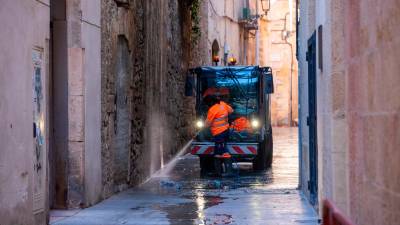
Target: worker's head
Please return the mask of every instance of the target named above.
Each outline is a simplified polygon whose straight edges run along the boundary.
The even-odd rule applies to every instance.
[[[221,101],[214,95],[207,95],[204,99],[204,103],[209,107],[213,106],[213,105],[218,103]]]

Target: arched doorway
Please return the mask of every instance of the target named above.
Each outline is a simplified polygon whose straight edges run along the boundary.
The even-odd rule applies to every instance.
[[[119,35],[118,39],[116,65],[116,93],[115,100],[116,104],[115,121],[115,133],[113,143],[115,149],[114,160],[115,171],[114,176],[114,181],[116,185],[127,185],[129,173],[128,169],[129,165],[129,155],[131,135],[131,128],[129,100],[129,89],[131,81],[131,77],[129,72],[130,64],[129,56],[130,56],[128,41],[124,35]]]

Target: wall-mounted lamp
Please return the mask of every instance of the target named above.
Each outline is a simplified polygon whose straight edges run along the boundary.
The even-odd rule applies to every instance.
[[[233,56],[229,58],[228,63],[229,66],[233,66],[236,65],[237,61],[235,57],[233,57]]]
[[[217,66],[219,61],[220,61],[220,59],[218,55],[213,55],[212,60],[215,66]]]

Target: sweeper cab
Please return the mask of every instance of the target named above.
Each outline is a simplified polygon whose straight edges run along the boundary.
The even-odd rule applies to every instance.
[[[230,130],[229,139],[226,147],[236,162],[253,162],[253,170],[264,170],[271,166],[273,154],[272,125],[271,127],[271,99],[270,94],[274,92],[273,84],[272,69],[269,67],[247,66],[237,66],[221,67],[218,66],[214,67],[201,67],[190,69],[186,79],[185,96],[192,96],[195,100],[196,118],[194,125],[197,132],[190,148],[191,154],[199,156],[200,160],[201,174],[208,174],[214,167],[213,155],[214,153],[214,144],[210,129],[204,126],[207,115],[208,108],[204,102],[204,98],[210,94],[218,96],[221,100],[227,103],[234,109],[233,113],[229,115]],[[239,129],[235,125],[239,121],[245,121]]]

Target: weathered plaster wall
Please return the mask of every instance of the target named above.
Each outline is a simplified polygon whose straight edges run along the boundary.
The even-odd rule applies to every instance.
[[[141,0],[129,1],[125,4],[118,4],[114,1],[109,0],[102,3],[102,110],[102,155],[103,193],[105,197],[128,186],[140,183],[157,170],[171,158],[190,137],[192,127],[191,118],[192,108],[187,106],[184,91],[185,74],[192,57],[190,39],[190,17],[187,2],[174,0],[164,1],[147,1]],[[129,163],[115,160],[117,147],[114,136],[119,132],[116,126],[116,118],[118,114],[116,104],[118,96],[123,95],[116,92],[117,84],[117,40],[120,35],[126,38],[129,48],[128,60],[131,64],[128,75],[130,82],[126,89],[125,100],[129,107],[129,115],[131,139],[130,137]],[[118,168],[127,168],[129,174],[126,180],[114,179]],[[192,66],[197,63],[192,61]]]
[[[49,1],[30,1],[19,0],[15,1],[1,1],[0,18],[2,22],[2,29],[0,37],[0,47],[3,51],[0,55],[0,113],[1,117],[0,124],[1,129],[0,142],[0,223],[5,225],[18,224],[46,224],[48,204],[47,162],[49,121],[48,115],[49,67],[49,21],[50,15]],[[34,50],[42,51],[41,65],[41,84],[42,90],[41,94],[40,109],[42,113],[40,129],[44,141],[39,149],[35,149],[35,142],[32,131],[32,125],[34,121],[33,112],[37,104],[33,102],[36,94],[33,89],[34,66],[33,55]]]

